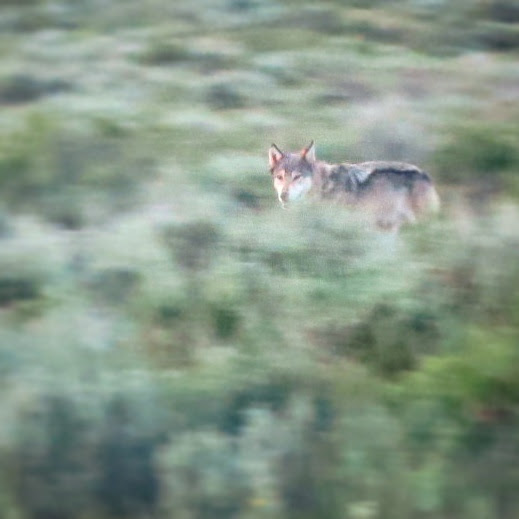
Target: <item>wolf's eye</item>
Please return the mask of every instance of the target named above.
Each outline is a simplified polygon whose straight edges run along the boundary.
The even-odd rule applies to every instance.
[[[281,181],[283,180],[283,176],[280,174],[276,176],[277,180]]]
[[[295,181],[296,181],[300,179],[301,177],[301,175],[299,174],[294,174],[292,178],[294,182]]]

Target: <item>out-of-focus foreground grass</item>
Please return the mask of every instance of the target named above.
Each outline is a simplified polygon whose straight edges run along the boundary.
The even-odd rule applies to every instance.
[[[519,517],[519,149],[519,10],[513,0],[412,1],[184,0],[0,1],[0,515],[9,519],[173,518],[177,519],[514,518]],[[276,202],[267,168],[266,150],[272,141],[287,149],[300,147],[315,138],[319,156],[329,161],[391,159],[419,163],[437,180],[444,207],[438,219],[406,230],[396,240],[371,231],[338,208],[304,206],[283,212]]]

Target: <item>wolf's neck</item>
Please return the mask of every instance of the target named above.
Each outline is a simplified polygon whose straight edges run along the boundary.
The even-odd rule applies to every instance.
[[[315,190],[319,192],[324,197],[332,197],[339,194],[356,193],[358,190],[360,182],[355,173],[355,165],[348,163],[334,164],[330,164],[323,161],[317,161],[314,166],[314,182]]]
[[[314,165],[314,174],[321,175],[326,175],[328,176],[338,172],[347,172],[354,164],[349,162],[339,163],[330,163],[323,161],[316,161]]]

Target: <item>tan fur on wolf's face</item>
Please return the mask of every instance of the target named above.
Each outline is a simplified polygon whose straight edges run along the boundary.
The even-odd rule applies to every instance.
[[[272,145],[269,151],[269,161],[275,189],[278,195],[279,200],[284,207],[286,203],[300,200],[311,190],[313,173],[312,164],[314,160],[313,143],[307,148],[303,149],[301,153],[283,153],[277,146]]]
[[[284,170],[280,170],[275,173],[274,182],[274,186],[278,194],[278,198],[281,203],[293,202],[302,199],[312,187],[312,180],[311,176],[301,174],[299,171],[295,170],[288,172]]]

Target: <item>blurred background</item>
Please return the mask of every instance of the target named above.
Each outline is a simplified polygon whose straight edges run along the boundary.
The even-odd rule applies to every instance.
[[[152,518],[199,519],[510,519],[519,517],[519,10],[515,0],[342,0],[315,2],[300,0],[0,0],[0,515],[7,519],[73,519]],[[396,241],[359,226],[348,212],[311,207],[281,211],[268,174],[267,150],[272,141],[285,150],[298,149],[315,139],[319,158],[330,161],[391,159],[417,163],[435,178],[444,205],[439,218],[404,230]]]

